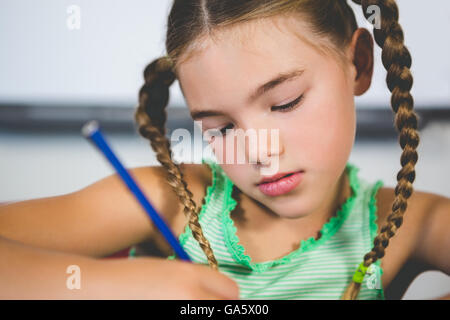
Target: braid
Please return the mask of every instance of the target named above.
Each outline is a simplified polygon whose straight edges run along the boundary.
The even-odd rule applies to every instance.
[[[192,198],[192,194],[188,188],[179,166],[172,161],[170,143],[166,136],[165,124],[167,116],[165,109],[167,105],[169,96],[169,86],[174,82],[176,78],[175,74],[172,70],[172,64],[168,57],[161,57],[150,63],[145,69],[143,74],[145,81],[139,92],[139,104],[135,113],[135,119],[139,127],[138,131],[144,137],[150,140],[152,149],[156,152],[156,156],[158,160],[167,171],[167,180],[179,198],[184,208],[184,213],[188,219],[189,226],[192,231],[194,238],[198,241],[208,260],[209,265],[214,269],[218,270],[218,265],[208,241],[204,236],[198,218],[198,209]]]
[[[369,5],[378,5],[381,10],[381,28],[373,30],[375,41],[382,50],[382,62],[387,72],[386,82],[391,94],[391,106],[395,114],[395,125],[399,133],[399,141],[402,149],[401,162],[402,167],[397,176],[397,185],[395,189],[395,197],[392,207],[392,211],[389,215],[386,222],[374,240],[374,246],[371,251],[364,256],[363,267],[368,267],[377,260],[382,258],[389,243],[389,239],[393,237],[402,224],[403,220],[403,215],[407,207],[407,200],[413,192],[412,184],[415,179],[415,165],[418,159],[418,155],[416,151],[419,141],[419,136],[417,130],[418,117],[413,110],[413,98],[410,93],[413,81],[410,70],[411,64],[411,56],[404,44],[403,31],[398,22],[398,8],[395,0],[352,0],[356,3],[361,5],[366,18],[368,18],[367,9]],[[361,284],[352,280],[341,299],[356,299],[360,289]]]

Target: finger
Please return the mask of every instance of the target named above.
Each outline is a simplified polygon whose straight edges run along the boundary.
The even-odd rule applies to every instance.
[[[208,272],[204,272],[206,276],[202,278],[201,285],[203,288],[211,293],[215,296],[220,297],[220,299],[231,299],[235,300],[239,299],[239,288],[237,284],[230,278],[223,274],[219,272],[214,270],[208,269]]]
[[[216,293],[217,292],[212,292],[205,289],[200,289],[196,298],[193,299],[198,300],[231,300],[228,298],[223,296]]]

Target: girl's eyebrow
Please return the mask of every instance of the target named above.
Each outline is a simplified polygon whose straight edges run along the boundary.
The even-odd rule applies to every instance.
[[[260,96],[273,89],[283,83],[294,78],[298,77],[302,75],[304,71],[303,69],[295,69],[293,70],[279,73],[273,78],[267,82],[261,85],[255,90],[253,92],[247,99],[248,103],[252,102]],[[206,110],[196,111],[194,110],[190,113],[193,120],[197,120],[201,118],[209,117],[214,116],[223,115],[224,113],[218,110]]]

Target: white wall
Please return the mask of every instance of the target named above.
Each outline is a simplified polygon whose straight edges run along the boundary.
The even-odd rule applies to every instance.
[[[142,71],[149,62],[165,53],[164,41],[167,16],[172,1],[125,0],[1,0],[0,8],[0,102],[6,99],[35,102],[40,100],[101,103],[112,105],[119,103],[133,106],[137,100],[137,93],[142,83]],[[424,9],[424,2],[419,0],[398,0],[401,24],[405,34],[405,41],[413,56],[412,72],[415,80],[412,91],[416,105],[421,107],[438,106],[450,107],[450,43],[447,33],[450,28],[450,2],[443,0],[429,0]],[[356,98],[359,106],[375,105],[381,108],[389,108],[390,94],[385,83],[385,71],[381,63],[380,49],[375,45],[375,71],[372,87],[364,96]],[[81,11],[81,29],[69,30],[65,23],[69,15],[66,11],[70,5],[78,5]],[[171,89],[171,104],[183,107],[184,102],[177,83]],[[362,9],[348,0],[355,9],[361,26],[370,27],[362,15]]]

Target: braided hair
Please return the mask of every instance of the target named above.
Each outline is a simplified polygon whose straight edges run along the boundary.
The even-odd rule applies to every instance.
[[[160,162],[167,172],[167,181],[173,189],[184,207],[183,210],[187,218],[194,237],[198,241],[208,260],[209,265],[214,269],[218,270],[218,265],[211,248],[210,244],[203,234],[199,221],[198,216],[199,209],[192,198],[193,194],[188,188],[181,171],[179,165],[173,162],[170,147],[170,143],[166,136],[165,124],[167,117],[165,109],[167,105],[169,96],[169,88],[176,78],[172,68],[171,60],[167,57],[161,57],[150,63],[145,69],[143,74],[145,81],[139,92],[139,104],[135,113],[135,119],[139,127],[139,133],[144,137],[150,140],[151,146],[156,153],[157,160]]]
[[[384,256],[389,243],[389,239],[393,237],[402,224],[404,212],[407,208],[407,200],[413,192],[413,183],[415,179],[415,165],[418,159],[417,148],[420,140],[417,129],[418,125],[418,117],[413,109],[414,102],[410,92],[413,82],[411,71],[411,56],[404,43],[404,37],[402,29],[398,21],[399,15],[398,6],[394,0],[352,0],[361,6],[364,14],[368,19],[367,8],[371,5],[378,5],[381,10],[381,25],[380,29],[373,28],[374,37],[377,44],[382,50],[382,64],[387,71],[386,82],[391,95],[391,107],[395,114],[395,126],[399,133],[399,141],[402,151],[400,162],[402,167],[397,174],[397,184],[395,188],[395,196],[392,206],[392,210],[382,228],[374,240],[374,248],[364,256],[363,266],[367,268],[373,263]],[[353,280],[343,295],[342,299],[355,299],[360,290],[360,283]]]

